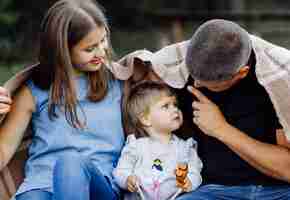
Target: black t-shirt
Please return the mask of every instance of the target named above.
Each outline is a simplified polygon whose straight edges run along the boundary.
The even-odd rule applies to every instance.
[[[241,185],[278,185],[287,183],[269,177],[261,173],[241,158],[224,144],[218,140],[202,133],[192,121],[192,106],[193,96],[187,91],[186,87],[180,90],[176,90],[178,97],[178,102],[183,113],[184,117],[184,123],[180,130],[181,134],[187,133],[191,135],[182,135],[185,137],[193,136],[198,143],[198,153],[203,163],[202,178],[203,176],[203,184]],[[253,67],[245,78],[228,90],[220,92],[212,92],[204,88],[198,89],[218,106],[226,118],[227,122],[245,133],[251,137],[263,142],[272,144],[276,144],[276,139],[275,130],[281,127],[271,102],[264,88],[258,83],[254,71]],[[187,85],[192,85],[194,80],[190,79]]]

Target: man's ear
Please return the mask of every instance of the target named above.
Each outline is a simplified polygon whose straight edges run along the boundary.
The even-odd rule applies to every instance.
[[[250,67],[246,65],[246,66],[241,67],[238,72],[237,75],[239,79],[243,79],[244,78],[248,75],[250,68]]]

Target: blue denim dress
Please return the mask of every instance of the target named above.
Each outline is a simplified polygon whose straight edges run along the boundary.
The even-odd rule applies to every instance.
[[[30,79],[27,83],[35,100],[36,110],[32,116],[32,122],[33,136],[32,143],[29,148],[29,158],[25,167],[25,177],[24,181],[20,186],[16,194],[17,195],[30,190],[39,189],[46,191],[53,192],[52,185],[53,178],[52,177],[53,170],[56,160],[60,157],[68,155],[73,152],[78,152],[83,156],[91,160],[97,169],[110,180],[114,190],[119,194],[119,190],[112,178],[112,172],[114,167],[116,167],[119,156],[124,143],[124,134],[121,122],[121,107],[122,85],[121,81],[113,80],[110,82],[109,89],[107,96],[99,102],[91,102],[86,98],[88,82],[85,76],[81,76],[76,79],[77,96],[79,103],[78,112],[80,120],[86,120],[86,127],[82,130],[72,128],[67,122],[63,113],[56,109],[58,117],[51,121],[48,117],[48,92],[41,89],[34,85]]]

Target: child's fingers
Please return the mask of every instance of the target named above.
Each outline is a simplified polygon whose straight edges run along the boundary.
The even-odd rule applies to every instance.
[[[189,192],[191,189],[192,185],[189,179],[187,177],[185,183],[182,188],[184,190],[182,191]]]
[[[130,192],[136,192],[137,190],[137,188],[136,183],[131,182],[130,184],[129,182],[128,189]]]
[[[131,184],[130,186],[129,184],[128,189],[130,192],[135,192],[134,189],[134,188]]]
[[[128,190],[131,192],[136,192],[138,191],[138,187],[137,184],[139,184],[139,178],[137,176],[133,175],[131,176],[129,176],[127,184]]]

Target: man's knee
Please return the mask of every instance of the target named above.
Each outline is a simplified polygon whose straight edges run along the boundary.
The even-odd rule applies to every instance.
[[[214,200],[214,198],[213,198],[208,194],[197,191],[193,191],[188,193],[183,194],[176,198],[176,200],[194,200],[192,199],[197,200]]]

